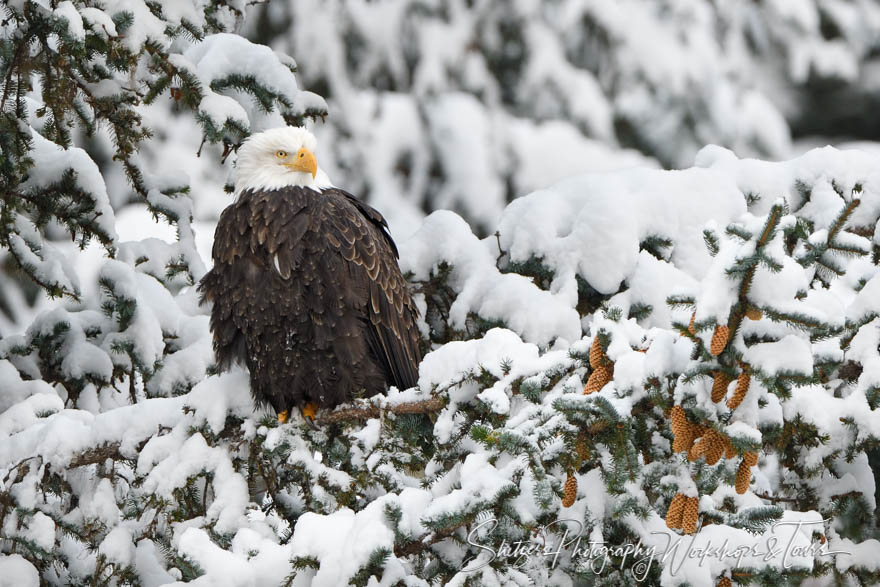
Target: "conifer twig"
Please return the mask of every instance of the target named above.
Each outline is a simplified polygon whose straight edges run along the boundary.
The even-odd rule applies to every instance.
[[[789,503],[796,503],[798,499],[794,498],[783,497],[777,496],[773,496],[766,493],[755,493],[756,496],[762,499],[768,500],[774,503],[782,502]]]
[[[458,524],[454,524],[445,528],[431,532],[423,537],[403,545],[396,546],[394,552],[397,557],[404,557],[419,553],[433,545],[451,536],[457,529],[465,526],[473,521],[473,516],[468,516],[465,520]]]

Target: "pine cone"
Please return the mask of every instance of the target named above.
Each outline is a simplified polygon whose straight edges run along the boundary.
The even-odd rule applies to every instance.
[[[696,334],[695,323],[695,318],[696,312],[694,312],[691,317],[689,323],[688,327],[688,331],[691,335],[695,335]]]
[[[754,451],[750,451],[743,454],[743,460],[747,463],[750,468],[756,465],[758,461],[758,453]]]
[[[745,316],[751,320],[756,321],[760,320],[763,316],[763,312],[758,308],[753,306],[749,306],[745,312]]]
[[[586,435],[583,431],[578,436],[575,447],[576,452],[581,461],[587,461],[590,457],[590,450]]]
[[[683,493],[676,493],[676,494],[671,501],[667,511],[666,520],[667,527],[671,529],[680,529],[682,526],[682,517],[684,506],[688,498]]]
[[[727,345],[729,336],[729,329],[727,325],[716,325],[711,341],[710,347],[710,351],[713,356],[717,356],[721,354],[724,349]]]
[[[712,401],[716,403],[725,397],[729,384],[732,379],[723,371],[718,371],[715,375],[713,384],[711,397]]]
[[[711,443],[710,435],[701,436],[693,445],[688,452],[688,461],[694,461],[706,454]]]
[[[735,410],[741,403],[745,397],[749,389],[750,383],[750,375],[746,367],[740,374],[737,379],[737,383],[735,391],[727,403],[728,408]]]
[[[706,453],[706,461],[707,465],[715,465],[720,460],[724,453],[726,444],[725,439],[721,434],[714,430],[711,430],[707,435],[710,439],[710,443]]]
[[[744,459],[738,467],[735,479],[735,486],[737,494],[744,494],[748,489],[751,478],[751,468]]]
[[[699,513],[699,497],[688,497],[686,502],[683,508],[681,529],[684,534],[693,534],[696,532]]]
[[[724,436],[725,443],[724,454],[724,458],[729,459],[734,458],[737,454],[736,450],[731,443],[729,437]]]
[[[589,353],[589,364],[592,369],[597,369],[602,365],[605,355],[597,335],[592,342]]]
[[[576,477],[569,473],[564,485],[562,506],[566,508],[571,507],[575,502],[577,495],[577,481]]]
[[[676,453],[690,450],[694,443],[696,436],[694,433],[694,428],[689,424],[687,424],[686,428],[678,434],[675,434],[673,441],[672,450]]]
[[[732,582],[730,578],[725,576],[720,578],[718,582],[716,587],[732,587]]]
[[[680,405],[674,405],[671,409],[669,414],[671,429],[674,434],[678,434],[684,431],[689,427],[689,423],[687,420],[686,415],[683,409]]]
[[[611,379],[613,375],[613,369],[600,364],[600,366],[595,369],[588,379],[583,392],[585,394],[590,394],[601,390]]]
[[[695,438],[694,434],[688,428],[683,432],[674,436],[672,448],[673,452],[677,453],[681,452],[688,451],[692,448]]]

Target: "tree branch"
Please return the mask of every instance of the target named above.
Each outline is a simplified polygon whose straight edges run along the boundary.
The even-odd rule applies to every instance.
[[[118,441],[89,449],[84,452],[77,455],[71,460],[70,467],[73,468],[95,464],[103,463],[108,458],[115,460],[128,460],[120,452],[121,445]]]
[[[795,498],[791,498],[775,496],[772,496],[766,493],[755,493],[756,496],[762,499],[768,500],[774,503],[782,502],[789,503],[797,503],[798,500]]]
[[[457,529],[465,526],[473,521],[470,515],[468,519],[459,524],[455,525],[433,532],[427,534],[422,538],[394,548],[394,554],[398,557],[404,557],[417,554],[427,549],[431,546],[451,536]]]
[[[383,410],[375,406],[354,407],[338,409],[326,415],[315,419],[316,424],[327,424],[349,420],[366,420],[380,417],[381,412],[397,414],[409,414],[430,413],[439,411],[445,407],[444,398],[434,397],[426,400],[400,404],[388,407]]]

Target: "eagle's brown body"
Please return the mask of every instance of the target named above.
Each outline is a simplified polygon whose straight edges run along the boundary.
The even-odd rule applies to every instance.
[[[242,362],[249,367],[252,393],[258,404],[269,404],[278,412],[312,403],[329,408],[359,396],[370,396],[386,391],[389,384],[403,389],[416,384],[419,359],[417,319],[418,312],[397,263],[397,249],[385,229],[388,225],[377,211],[338,188],[318,191],[306,187],[289,187],[265,191],[246,190],[220,216],[212,253],[214,265],[199,284],[203,302],[212,301],[211,326],[218,365],[223,370],[234,362]]]

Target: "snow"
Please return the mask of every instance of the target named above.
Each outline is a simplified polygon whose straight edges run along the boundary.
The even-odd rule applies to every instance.
[[[447,175],[448,179],[436,195],[436,206],[441,209],[453,209],[457,203],[463,204],[467,215],[489,226],[497,224],[497,212],[502,208],[505,196],[503,184],[495,171],[498,166],[497,155],[489,150],[488,136],[491,131],[490,124],[479,101],[469,94],[460,93],[445,95],[427,104],[431,123],[430,132],[433,143],[445,145],[439,153],[440,162]],[[468,197],[473,193],[479,194],[478,198]]]
[[[110,16],[104,11],[98,8],[92,7],[83,7],[78,9],[80,15],[84,23],[89,24],[93,32],[106,37],[116,37],[117,35],[115,24]]]
[[[858,543],[846,538],[839,537],[835,539],[833,537],[830,543],[833,550],[842,551],[835,563],[837,570],[844,572],[853,568],[857,568],[875,572],[880,568],[880,561],[878,561],[877,552],[880,551],[880,541],[873,539],[868,539]]]
[[[871,278],[857,294],[855,300],[852,301],[847,308],[846,315],[847,320],[852,321],[863,321],[867,318],[875,317],[880,314],[880,278],[880,273]]]
[[[432,503],[424,510],[422,518],[430,521],[450,512],[466,511],[471,512],[490,507],[498,498],[501,492],[511,490],[510,472],[522,468],[523,464],[513,461],[504,470],[500,470],[488,462],[487,454],[473,454],[467,456],[460,470],[461,487],[434,499]]]
[[[180,537],[178,548],[179,552],[194,561],[202,567],[211,569],[210,573],[189,584],[198,585],[217,585],[221,587],[228,587],[250,585],[254,584],[253,572],[244,558],[223,550],[213,542],[204,530],[192,527],[186,529]],[[174,583],[171,585],[180,585],[184,583]]]
[[[55,524],[51,518],[41,512],[36,512],[25,524],[24,528],[19,528],[17,531],[9,532],[9,536],[16,535],[31,541],[46,551],[52,550],[55,542]]]
[[[129,27],[121,38],[124,45],[131,52],[138,53],[147,41],[152,41],[159,44],[165,51],[172,45],[172,40],[165,31],[169,25],[175,27],[181,24],[181,17],[195,14],[192,9],[180,11],[176,10],[166,11],[169,7],[173,8],[174,4],[190,4],[165,1],[161,2],[164,14],[158,16],[141,0],[104,0],[101,4],[100,9],[109,14],[113,15],[123,12],[130,13],[137,25]],[[198,26],[202,19],[194,18],[190,21]]]
[[[384,508],[386,500],[380,499],[371,503],[364,509],[356,513],[348,509],[341,509],[327,516],[310,513],[302,514],[297,523],[297,532],[290,544],[290,554],[295,557],[314,557],[327,563],[322,565],[311,579],[312,587],[329,587],[342,584],[367,562],[371,554],[378,548],[394,549],[394,531],[386,526]],[[398,573],[403,570],[392,565],[392,569],[386,569],[381,584],[389,584],[396,569]]]
[[[427,218],[417,233],[400,245],[402,271],[413,271],[416,280],[426,280],[439,264],[445,262],[453,268],[451,284],[459,292],[450,310],[450,322],[453,327],[463,329],[469,313],[474,312],[486,319],[502,321],[526,339],[541,345],[548,345],[554,337],[561,337],[570,342],[579,338],[579,319],[573,307],[570,295],[559,295],[540,289],[525,277],[511,273],[501,273],[495,265],[489,243],[480,243],[463,220],[453,212],[439,211]],[[520,312],[523,303],[543,309],[540,314]]]
[[[211,89],[233,75],[246,75],[254,78],[257,83],[283,98],[290,105],[288,109],[295,115],[301,115],[309,109],[327,110],[323,99],[310,92],[300,91],[293,73],[280,59],[278,55],[267,47],[251,43],[239,35],[222,33],[207,36],[200,42],[172,60],[175,66],[195,72],[202,83],[203,98],[198,110],[210,118],[218,129],[229,119],[241,123],[246,127],[251,127],[250,117],[244,106],[238,99],[215,92]],[[263,130],[256,124],[251,130]]]
[[[53,16],[66,20],[69,33],[76,41],[82,42],[85,38],[85,34],[82,16],[72,2],[66,0],[59,3],[53,12]]]
[[[485,336],[478,340],[452,342],[425,356],[420,366],[420,387],[449,385],[471,366],[476,364],[500,378],[504,375],[501,369],[501,363],[506,360],[515,365],[521,361],[533,361],[538,358],[538,350],[536,346],[522,343],[521,339],[512,331],[495,327],[487,332]]]
[[[23,381],[15,366],[7,360],[3,359],[0,363],[0,378],[4,383],[4,392],[0,398],[0,430],[4,429],[3,423],[4,419],[10,423],[21,422],[22,414],[14,415],[9,410],[25,410],[27,405],[34,406],[41,410],[46,410],[49,405],[56,405],[57,396],[52,388],[45,382],[41,380],[29,381]],[[57,404],[56,410],[61,408],[61,404]]]
[[[36,171],[19,188],[26,192],[38,192],[59,181],[67,170],[74,170],[76,186],[84,192],[93,203],[97,223],[101,230],[109,236],[111,240],[116,238],[114,213],[111,207],[104,179],[98,167],[83,149],[74,146],[65,150],[42,136],[32,129],[31,134],[34,147],[29,153]]]
[[[123,526],[116,526],[107,535],[99,547],[99,553],[103,554],[109,560],[124,566],[131,566],[135,561],[135,555],[136,551],[133,541],[133,537],[129,529]]]
[[[672,255],[675,265],[691,275],[700,275],[707,269],[709,258],[702,241],[701,227],[712,218],[723,225],[746,210],[742,195],[728,178],[694,169],[679,171],[660,171],[635,169],[572,178],[514,201],[506,210],[499,224],[502,250],[507,251],[512,261],[525,261],[532,256],[542,257],[558,276],[553,289],[571,291],[575,274],[579,274],[601,293],[613,293],[634,268],[638,257],[638,243],[651,236],[669,238],[676,242]],[[669,206],[667,194],[674,194],[675,204]]]
[[[40,584],[39,574],[36,568],[19,554],[0,554],[0,586],[7,587],[38,587]]]
[[[793,335],[789,335],[776,342],[755,344],[748,348],[743,357],[744,361],[767,376],[774,376],[783,373],[792,373],[809,376],[813,373],[813,359],[809,341]]]

